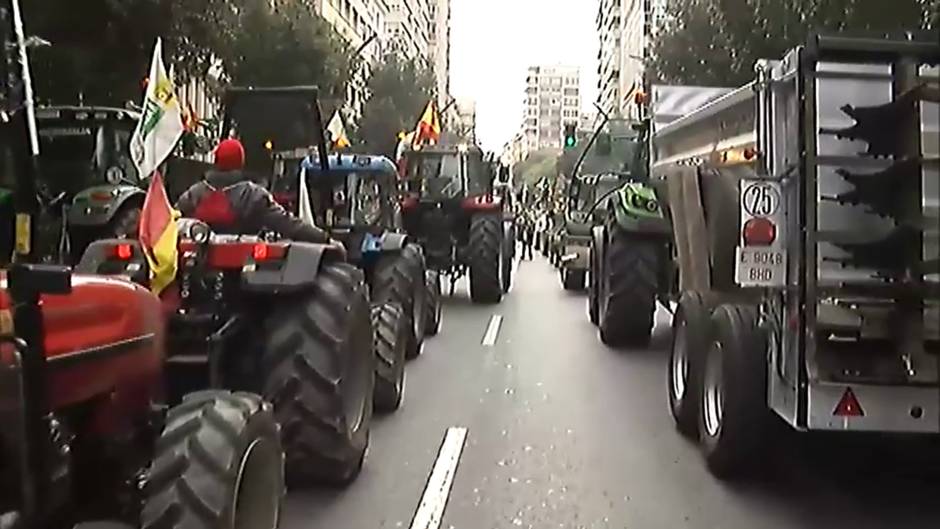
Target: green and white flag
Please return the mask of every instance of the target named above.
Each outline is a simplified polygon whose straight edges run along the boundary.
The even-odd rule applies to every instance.
[[[155,47],[149,76],[142,108],[142,114],[130,144],[131,156],[142,178],[148,178],[171,153],[184,132],[183,113],[172,81],[167,72],[162,59],[162,40],[158,38]]]

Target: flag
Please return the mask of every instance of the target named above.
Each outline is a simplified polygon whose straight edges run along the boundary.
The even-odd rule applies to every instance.
[[[149,177],[166,158],[170,155],[184,131],[181,105],[176,95],[172,81],[168,75],[161,56],[161,41],[158,37],[156,44],[142,108],[141,117],[131,141],[131,155],[142,179]]]
[[[342,119],[338,110],[337,110],[332,117],[326,129],[330,136],[333,148],[333,149],[337,150],[349,147],[351,145],[344,127]]]
[[[420,120],[416,126],[412,146],[420,145],[422,142],[435,143],[439,141],[441,133],[441,129],[440,120],[433,100],[430,100]]]
[[[307,163],[303,163],[300,172],[298,190],[298,216],[301,220],[310,225],[315,225],[314,218],[310,202],[310,196],[307,183]]]
[[[159,171],[155,171],[152,176],[141,214],[139,230],[139,238],[142,248],[151,270],[151,290],[158,294],[174,281],[177,269],[177,252],[178,232],[176,224],[177,213],[171,206],[165,190],[162,176]]]
[[[172,82],[165,69],[161,55],[161,42],[158,37],[156,44],[140,118],[131,141],[131,156],[142,178],[152,177],[141,213],[138,237],[151,271],[151,290],[158,294],[175,279],[177,264],[177,246],[178,232],[175,220],[179,214],[171,207],[158,166],[172,153],[184,130],[181,107]]]

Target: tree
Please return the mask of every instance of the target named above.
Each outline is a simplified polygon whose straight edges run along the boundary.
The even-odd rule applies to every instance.
[[[165,56],[181,79],[206,77],[212,67],[221,67],[223,80],[252,85],[317,84],[328,97],[342,96],[356,62],[346,44],[325,21],[315,15],[310,0],[279,1],[263,0],[83,0],[79,9],[74,0],[34,0],[24,3],[26,31],[50,41],[52,46],[33,50],[34,79],[40,101],[49,102],[77,102],[80,98],[89,103],[118,104],[140,98],[142,81],[148,72],[154,40],[163,36]]]
[[[789,49],[805,41],[811,31],[868,32],[887,33],[931,27],[931,18],[936,19],[937,0],[807,0],[674,0],[670,2],[668,24],[653,46],[653,58],[650,64],[650,73],[654,81],[698,85],[740,85],[753,77],[753,65],[759,58],[779,58]]]
[[[523,161],[517,164],[513,169],[517,181],[524,183],[530,187],[534,187],[542,178],[548,178],[549,181],[554,181],[557,175],[557,164],[559,157],[558,151],[554,149],[542,149],[530,153]]]
[[[358,126],[358,133],[369,152],[383,154],[390,157],[394,156],[398,142],[397,136],[400,132],[413,130],[428,102],[435,97],[435,78],[430,69],[413,59],[407,59],[397,54],[385,55],[384,61],[375,66],[367,82],[368,97],[364,105],[362,117]]]

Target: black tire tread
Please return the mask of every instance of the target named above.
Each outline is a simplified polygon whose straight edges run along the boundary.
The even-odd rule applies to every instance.
[[[376,411],[390,412],[398,409],[402,404],[405,372],[405,349],[408,336],[408,323],[400,306],[388,302],[371,306],[371,318],[373,326],[373,340],[376,359],[374,401]]]
[[[722,304],[712,314],[713,340],[722,342],[725,356],[722,360],[723,380],[730,383],[724,385],[724,410],[721,427],[717,437],[709,437],[701,426],[701,443],[709,471],[717,478],[727,480],[742,477],[761,467],[759,463],[768,417],[766,402],[766,370],[763,335],[757,326],[757,311],[755,307],[747,305]],[[699,421],[704,421],[702,412]]]
[[[383,255],[375,266],[372,283],[372,302],[377,303],[394,303],[401,306],[409,328],[408,342],[406,349],[408,358],[414,358],[420,355],[424,337],[424,321],[416,321],[414,317],[416,296],[423,295],[424,257],[420,247],[414,244],[406,244],[401,251]]]
[[[234,498],[239,469],[244,452],[255,439],[265,437],[271,442],[279,444],[279,428],[270,404],[264,402],[257,395],[219,390],[210,390],[187,395],[179,405],[169,411],[163,431],[156,443],[156,451],[144,490],[144,504],[141,516],[141,528],[146,529],[215,529],[225,526],[234,514]],[[283,489],[276,494],[283,495]]]
[[[606,310],[601,309],[599,325],[602,341],[611,347],[631,346],[646,346],[649,342],[653,328],[658,280],[656,243],[615,230],[610,234],[610,241],[606,255],[606,264],[604,273],[608,275],[609,289],[606,293],[607,299],[601,301],[602,307],[606,306]]]
[[[475,303],[487,303],[492,304],[501,302],[503,292],[503,286],[501,280],[501,271],[502,217],[497,214],[477,214],[472,216],[469,237],[470,271],[470,286],[471,300]]]
[[[689,291],[682,294],[673,320],[672,331],[672,342],[673,346],[678,332],[680,318],[685,321],[688,370],[685,393],[682,399],[677,399],[672,390],[673,363],[671,355],[675,348],[670,346],[670,357],[667,369],[667,390],[671,414],[674,420],[677,430],[684,436],[691,439],[699,439],[699,418],[701,399],[701,385],[702,367],[711,341],[711,313],[712,305],[709,298],[698,292]]]
[[[427,319],[425,328],[427,336],[436,336],[439,332],[441,327],[442,309],[442,291],[440,275],[437,271],[426,271]]]
[[[347,263],[330,263],[322,266],[312,291],[296,302],[288,304],[268,318],[263,370],[266,375],[263,395],[274,404],[275,413],[283,429],[283,442],[287,458],[288,480],[295,483],[315,481],[343,484],[350,482],[358,474],[368,442],[368,432],[372,414],[373,383],[369,383],[364,395],[355,397],[365,399],[363,418],[357,430],[346,420],[341,384],[347,362],[363,362],[368,368],[370,381],[374,382],[374,357],[372,347],[372,333],[367,294],[362,272]]]

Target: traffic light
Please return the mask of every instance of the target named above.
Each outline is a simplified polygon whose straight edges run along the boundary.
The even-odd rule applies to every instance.
[[[564,145],[565,149],[571,149],[577,146],[577,141],[577,129],[576,125],[572,123],[565,124],[564,133]]]

